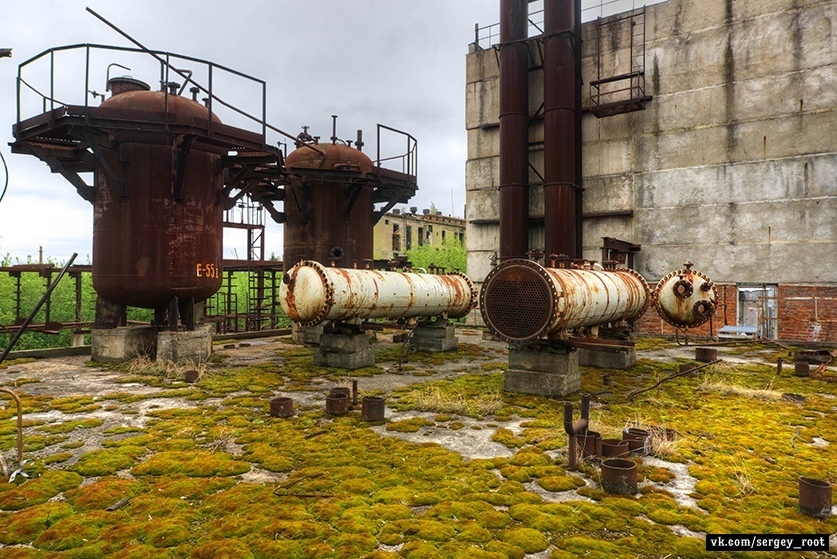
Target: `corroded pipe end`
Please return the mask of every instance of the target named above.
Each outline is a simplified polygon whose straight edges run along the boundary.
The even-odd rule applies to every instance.
[[[324,320],[334,303],[334,288],[327,276],[325,269],[320,263],[313,261],[302,261],[290,269],[283,278],[279,294],[281,306],[291,320],[307,327],[316,325]]]

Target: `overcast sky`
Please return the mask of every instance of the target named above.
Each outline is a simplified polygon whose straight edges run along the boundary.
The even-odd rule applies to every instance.
[[[180,0],[61,1],[29,0],[3,3],[0,19],[0,48],[13,48],[13,58],[0,58],[0,151],[8,164],[9,186],[0,206],[0,254],[24,261],[43,247],[46,256],[61,261],[78,251],[80,264],[88,261],[92,248],[92,208],[62,176],[51,174],[46,164],[31,156],[10,154],[8,145],[16,118],[16,78],[19,64],[53,47],[84,43],[124,46],[134,45],[85,10],[88,6],[146,47],[207,60],[264,80],[267,84],[267,122],[295,135],[306,124],[314,136],[331,137],[331,114],[338,115],[338,137],[354,140],[357,129],[363,129],[368,151],[374,151],[375,124],[381,123],[411,133],[419,142],[419,192],[408,205],[426,209],[432,203],[445,214],[464,216],[466,140],[464,126],[465,56],[474,36],[474,24],[487,25],[499,21],[499,0],[252,0],[247,3]],[[63,102],[81,105],[84,69],[83,59],[57,59],[62,81],[76,86],[54,96]],[[255,114],[261,112],[259,90],[231,83],[224,92],[215,90],[225,100]],[[136,60],[130,72],[114,68],[112,75],[128,74],[156,86],[160,75]],[[226,257],[247,257],[243,239],[227,235],[224,248]],[[267,232],[266,254],[282,255],[281,229],[273,226]],[[92,74],[89,89],[102,93],[106,82],[104,71]],[[40,113],[39,107],[24,107],[23,119]],[[224,123],[248,126],[221,114]],[[6,175],[0,168],[0,193]]]

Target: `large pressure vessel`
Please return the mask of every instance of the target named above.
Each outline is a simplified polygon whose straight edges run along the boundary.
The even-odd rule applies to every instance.
[[[495,267],[486,277],[480,293],[480,309],[484,322],[494,334],[505,341],[516,344],[531,343],[543,337],[562,338],[567,330],[635,320],[643,314],[650,300],[648,284],[640,275],[632,270],[599,271],[586,269],[548,268],[528,259],[510,259]]]
[[[312,326],[327,320],[347,320],[357,318],[388,318],[392,319],[439,316],[445,314],[452,319],[465,316],[476,304],[477,292],[471,280],[462,273],[456,272],[440,275],[327,267],[313,261],[303,261],[292,267],[283,277],[283,283],[280,289],[280,303],[290,318],[304,326]]]
[[[327,264],[334,258],[338,266],[348,267],[373,258],[373,185],[365,175],[373,170],[372,161],[366,154],[345,144],[305,142],[285,158],[285,166],[289,173],[297,177],[286,187],[284,235],[284,259],[286,269],[304,259]]]
[[[192,298],[198,303],[216,292],[221,284],[222,238],[222,207],[218,195],[224,185],[219,155],[191,147],[188,137],[171,140],[168,134],[143,132],[109,149],[103,149],[105,165],[98,162],[95,173],[95,189],[93,246],[93,285],[99,296],[114,303],[144,308],[162,309],[175,295],[182,301]],[[162,130],[165,124],[189,124],[196,121],[220,121],[198,102],[173,94],[149,90],[148,86],[135,80],[117,78],[111,81],[112,96],[101,104],[101,108],[113,110],[110,114],[126,121],[159,121]]]
[[[669,273],[658,283],[654,291],[654,302],[656,310],[663,320],[676,327],[683,328],[693,328],[705,323],[711,318],[717,307],[717,291],[713,282],[699,271],[692,271],[692,262],[685,262],[685,269]]]

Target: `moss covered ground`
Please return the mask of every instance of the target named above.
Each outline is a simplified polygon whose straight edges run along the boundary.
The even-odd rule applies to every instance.
[[[798,476],[837,481],[837,384],[782,375],[763,361],[713,364],[694,377],[681,377],[630,398],[631,394],[679,370],[677,360],[641,360],[632,371],[582,368],[582,390],[593,395],[591,428],[613,438],[627,426],[664,427],[676,431],[676,440],[658,443],[659,459],[638,458],[640,490],[635,496],[613,496],[601,491],[597,463],[588,460],[571,472],[567,466],[562,401],[503,392],[503,351],[475,343],[462,343],[458,352],[410,357],[399,389],[386,393],[388,421],[381,430],[373,430],[356,409],[341,417],[328,416],[322,405],[298,405],[294,416],[285,420],[268,415],[270,397],[325,392],[328,382],[383,375],[400,356],[396,344],[378,349],[378,366],[354,373],[313,367],[312,351],[278,342],[276,358],[244,366],[222,358],[206,368],[197,384],[188,385],[170,371],[122,369],[120,381],[97,394],[50,395],[39,382],[18,387],[26,414],[27,477],[0,484],[0,556],[7,558],[306,558],[515,559],[708,557],[701,533],[836,533],[837,517],[817,520],[798,513]],[[454,437],[477,427],[504,451],[493,456],[465,456],[433,441],[435,436]],[[16,438],[14,406],[0,408],[0,452],[13,463]],[[448,378],[428,380],[417,372],[447,370]],[[756,557],[818,557],[813,554],[758,553]],[[37,362],[15,373],[37,378]],[[425,442],[408,442],[404,437],[424,434]]]

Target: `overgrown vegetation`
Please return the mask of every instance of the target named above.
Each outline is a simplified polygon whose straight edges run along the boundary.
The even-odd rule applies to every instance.
[[[90,273],[82,273],[79,278],[65,276],[52,293],[50,299],[35,316],[33,323],[58,322],[73,322],[92,323],[95,318],[96,295]],[[47,289],[47,279],[34,272],[23,272],[19,279],[6,272],[0,272],[0,325],[12,325],[26,318],[35,307]],[[16,350],[71,346],[73,332],[69,328],[55,333],[25,332],[16,345]],[[248,277],[246,272],[235,272],[233,276],[232,289],[229,295],[231,313],[246,314],[248,298]],[[154,310],[130,307],[126,318],[130,321],[149,322],[153,320]],[[12,333],[0,329],[0,349],[5,349],[12,338]],[[227,312],[226,302],[228,295],[225,291],[221,296],[223,303],[213,301],[216,312]],[[9,259],[7,255],[0,263],[0,267],[33,263]],[[281,327],[288,327],[290,322],[277,304]],[[76,295],[77,283],[81,293],[80,306],[76,308]],[[64,263],[47,262],[60,269]],[[50,282],[55,280],[57,272],[52,275]],[[277,275],[277,281],[281,281],[281,275]]]
[[[833,465],[837,459],[837,385],[775,373],[775,366],[714,364],[698,376],[676,378],[631,400],[626,394],[666,377],[678,363],[642,360],[632,371],[582,369],[582,390],[595,395],[590,426],[607,438],[618,437],[625,427],[644,427],[659,435],[650,446],[663,461],[637,457],[640,491],[634,496],[612,496],[601,491],[597,465],[586,460],[572,473],[566,467],[562,401],[503,391],[502,355],[466,344],[437,364],[411,360],[416,372],[444,366],[455,378],[412,383],[388,397],[387,425],[370,428],[356,408],[340,418],[327,415],[321,402],[327,389],[321,382],[346,378],[313,366],[311,350],[281,345],[277,359],[235,367],[211,363],[195,385],[183,383],[180,370],[159,364],[137,362],[124,365],[111,393],[48,396],[38,382],[20,388],[26,414],[42,414],[26,424],[26,455],[37,459],[26,470],[33,478],[0,485],[0,556],[15,558],[149,557],[205,558],[523,559],[527,554],[542,553],[550,559],[578,557],[609,558],[708,557],[699,533],[837,533],[837,517],[817,521],[798,513],[797,480],[800,475],[837,481]],[[496,445],[492,455],[470,459],[430,441],[432,432],[448,439],[479,433]],[[313,394],[315,405],[297,406],[295,416],[284,420],[268,415],[270,397],[291,389]],[[14,409],[0,408],[0,452],[11,458],[15,443]],[[40,363],[30,361],[0,372],[6,379],[38,378]],[[80,377],[97,369],[83,368],[66,373]],[[786,556],[779,552],[758,554],[766,559]],[[757,400],[764,390],[781,395]]]
[[[463,243],[456,239],[451,237],[445,239],[441,245],[431,245],[427,244],[419,245],[414,245],[412,249],[407,252],[408,259],[412,262],[414,268],[419,268],[428,269],[432,266],[443,268],[447,271],[459,270],[463,273],[467,271],[467,253]]]

